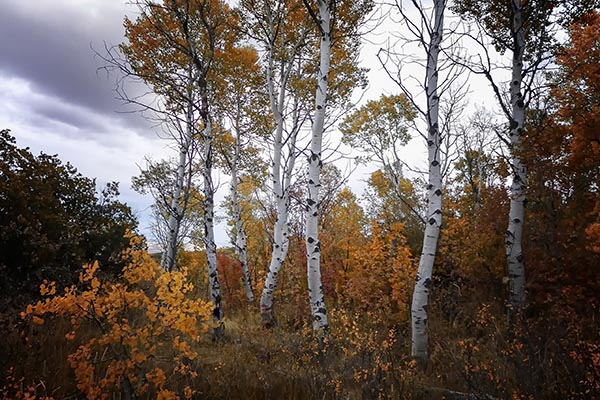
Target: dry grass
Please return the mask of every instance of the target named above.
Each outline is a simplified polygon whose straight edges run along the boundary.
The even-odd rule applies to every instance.
[[[192,398],[213,399],[350,399],[377,399],[434,398],[440,395],[424,394],[423,388],[445,388],[460,392],[486,394],[499,398],[545,399],[580,398],[579,378],[587,373],[585,369],[574,371],[569,365],[574,365],[567,349],[547,348],[553,364],[545,363],[541,358],[526,360],[540,353],[537,343],[529,342],[525,333],[510,338],[500,301],[490,300],[489,306],[474,302],[460,304],[460,314],[450,313],[444,305],[445,292],[438,292],[433,300],[430,331],[431,357],[426,369],[420,372],[407,356],[409,349],[409,327],[407,321],[390,321],[383,315],[356,312],[352,309],[330,308],[330,333],[324,350],[318,349],[306,319],[300,316],[298,305],[281,306],[278,310],[279,326],[272,330],[264,330],[256,307],[246,307],[231,312],[226,321],[225,338],[215,342],[210,335],[202,337],[193,350],[201,356],[189,365],[198,375],[195,379],[174,382],[171,389],[182,396],[185,385],[197,390]],[[92,326],[86,327],[87,333],[73,341],[67,341],[64,337],[69,330],[68,320],[56,317],[43,325],[27,324],[13,313],[2,315],[2,340],[0,344],[0,369],[5,372],[0,388],[12,379],[24,388],[32,385],[38,395],[47,395],[57,399],[80,398],[74,375],[67,362],[67,357],[78,345],[97,333]],[[0,399],[19,398],[15,390],[0,391]],[[144,398],[154,398],[155,393],[148,393]],[[122,398],[120,394],[114,393],[111,398]],[[11,378],[5,374],[12,367]],[[550,369],[541,374],[541,367]]]

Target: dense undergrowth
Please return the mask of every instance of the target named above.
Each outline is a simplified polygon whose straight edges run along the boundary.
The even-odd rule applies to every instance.
[[[597,398],[600,391],[600,352],[594,338],[596,326],[576,327],[564,319],[570,314],[546,310],[543,317],[530,313],[509,326],[501,299],[502,287],[481,289],[482,282],[438,279],[432,309],[430,332],[431,358],[425,369],[418,368],[408,356],[410,332],[408,322],[402,315],[356,307],[340,301],[330,309],[331,331],[322,347],[313,339],[304,302],[280,304],[277,309],[278,326],[270,331],[262,328],[256,307],[238,303],[228,309],[225,336],[217,341],[212,337],[211,306],[202,300],[204,290],[200,270],[165,273],[160,271],[155,261],[141,250],[129,250],[125,255],[130,261],[119,279],[98,279],[97,264],[86,266],[77,284],[57,294],[55,283],[44,283],[41,288],[44,299],[19,311],[2,314],[1,369],[0,399],[124,398],[281,399],[354,399],[449,398],[457,392],[468,393],[484,398],[555,399]]]

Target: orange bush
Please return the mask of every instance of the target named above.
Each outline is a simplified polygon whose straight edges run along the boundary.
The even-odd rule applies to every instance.
[[[98,264],[86,265],[79,278],[79,284],[65,288],[64,294],[57,295],[55,282],[44,282],[41,286],[41,294],[49,298],[30,306],[20,315],[40,325],[53,316],[63,316],[70,319],[71,332],[66,335],[67,340],[82,340],[83,344],[67,358],[75,373],[78,387],[88,399],[107,398],[110,393],[120,392],[132,395],[140,395],[154,393],[157,398],[170,399],[178,398],[175,389],[189,398],[194,392],[189,388],[174,388],[180,377],[193,379],[196,375],[189,364],[200,356],[192,347],[210,327],[211,304],[189,296],[194,287],[188,278],[187,271],[175,272],[162,272],[145,251],[135,250],[138,238],[131,236],[132,247],[122,255],[131,261],[123,270],[123,280],[116,283],[100,281],[97,276]],[[88,339],[80,338],[90,324],[96,334]]]

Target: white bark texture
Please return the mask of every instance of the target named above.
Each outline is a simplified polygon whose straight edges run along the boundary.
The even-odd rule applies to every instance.
[[[525,43],[525,34],[523,24],[523,10],[521,0],[511,0],[513,15],[512,28],[514,44],[512,66],[512,79],[510,87],[510,97],[512,117],[509,122],[511,150],[511,160],[512,182],[509,194],[510,201],[509,222],[505,238],[507,262],[507,269],[509,281],[509,302],[513,312],[519,312],[525,304],[525,267],[522,247],[523,227],[525,214],[527,171],[518,155],[521,145],[521,137],[523,130],[525,114],[523,96],[521,91],[523,67],[523,58]]]
[[[274,292],[277,286],[278,276],[283,262],[287,255],[289,240],[289,232],[288,221],[290,201],[289,192],[281,175],[282,151],[281,133],[284,129],[277,127],[276,142],[274,148],[274,159],[272,167],[273,191],[275,195],[276,207],[276,221],[274,227],[271,261],[261,296],[260,308],[263,324],[268,327],[274,326],[276,322],[273,308],[274,302]]]
[[[308,159],[308,194],[306,210],[306,236],[307,272],[309,296],[312,318],[313,331],[317,333],[325,333],[328,328],[328,323],[322,283],[321,279],[320,260],[321,253],[318,228],[320,201],[319,197],[320,181],[320,175],[322,167],[322,141],[324,126],[328,88],[328,77],[330,66],[331,50],[330,11],[325,0],[317,0],[319,10],[321,35],[320,50],[320,62],[314,115],[310,151]]]
[[[203,134],[203,165],[202,172],[204,183],[204,216],[203,220],[204,224],[204,236],[203,240],[205,245],[207,260],[209,282],[210,298],[214,305],[213,314],[213,321],[220,323],[215,330],[215,334],[221,334],[223,329],[222,318],[223,320],[222,299],[220,289],[220,284],[218,274],[215,239],[214,234],[214,187],[212,179],[212,127],[210,118],[205,118],[206,125]]]
[[[181,199],[183,184],[185,176],[185,167],[187,160],[188,149],[185,144],[180,145],[179,158],[176,180],[173,195],[169,209],[167,242],[161,258],[161,268],[167,271],[171,271],[177,268],[175,264],[177,249],[180,224],[182,218]]]
[[[247,260],[247,236],[244,229],[242,219],[242,211],[238,199],[238,169],[240,150],[240,141],[239,130],[238,130],[232,163],[231,164],[231,194],[232,208],[235,225],[236,239],[235,246],[242,272],[242,278],[244,286],[246,298],[249,304],[254,302],[254,296]]]
[[[427,331],[428,319],[428,298],[432,280],[432,271],[435,259],[442,218],[442,184],[440,150],[440,135],[438,121],[439,108],[438,85],[438,58],[443,34],[444,6],[444,0],[434,0],[434,25],[427,51],[426,82],[428,138],[427,142],[429,170],[428,177],[428,205],[422,252],[416,277],[411,309],[412,337],[411,355],[422,363],[426,362],[428,351],[428,335]]]
[[[284,119],[283,114],[286,102],[287,88],[291,74],[300,44],[303,40],[304,34],[290,53],[289,58],[286,62],[277,62],[281,69],[277,75],[278,82],[276,86],[275,55],[275,43],[277,38],[275,17],[270,8],[267,13],[269,20],[268,46],[267,50],[268,64],[266,69],[267,77],[267,87],[271,109],[275,122],[275,132],[273,136],[272,191],[276,205],[276,221],[274,227],[272,250],[271,258],[260,301],[260,309],[263,325],[268,328],[276,325],[274,310],[274,292],[277,286],[279,272],[288,252],[289,240],[289,229],[288,220],[290,204],[290,195],[289,191],[296,158],[295,147],[296,136],[298,131],[297,127],[292,127],[291,132],[286,133],[285,142],[283,138],[284,128]],[[288,148],[287,162],[284,162],[283,152],[285,144]]]
[[[168,272],[177,269],[176,262],[177,251],[180,227],[185,213],[182,196],[186,196],[190,193],[185,193],[184,187],[185,175],[190,149],[193,139],[193,126],[194,122],[192,93],[190,88],[188,91],[188,98],[185,117],[185,132],[182,132],[179,145],[179,158],[175,186],[169,210],[167,241],[166,246],[161,259],[161,267]],[[191,64],[188,70],[188,79],[190,83],[193,81]]]

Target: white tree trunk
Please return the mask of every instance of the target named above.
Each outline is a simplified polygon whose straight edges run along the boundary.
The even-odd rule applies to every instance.
[[[169,209],[168,228],[168,234],[166,246],[163,253],[161,261],[161,267],[167,271],[171,271],[177,268],[175,263],[176,259],[180,227],[185,211],[183,204],[182,197],[188,196],[189,187],[184,191],[185,173],[190,149],[193,139],[194,122],[193,115],[192,93],[190,88],[188,91],[189,98],[187,104],[185,125],[185,132],[180,136],[179,157],[175,186]],[[188,78],[191,83],[192,80],[192,65],[188,69]]]
[[[266,2],[269,25],[267,54],[268,58],[267,75],[267,88],[271,109],[276,125],[273,141],[272,180],[272,192],[275,199],[276,209],[276,219],[274,227],[272,250],[271,258],[260,301],[260,309],[263,325],[268,328],[276,325],[274,310],[274,292],[277,286],[279,272],[288,252],[289,240],[289,226],[288,221],[290,202],[290,195],[289,190],[291,183],[296,157],[295,143],[298,130],[296,126],[286,133],[285,141],[283,140],[284,126],[284,118],[283,114],[286,102],[287,88],[294,63],[297,59],[297,51],[304,38],[306,32],[302,32],[299,40],[292,52],[289,59],[281,63],[277,85],[275,83],[275,41],[277,37],[275,16],[270,6]],[[288,147],[287,162],[285,166],[283,154],[284,144]],[[298,110],[296,106],[292,114],[296,115]]]
[[[274,300],[274,292],[277,286],[279,272],[286,257],[289,243],[289,230],[288,226],[289,204],[289,193],[281,174],[283,145],[281,139],[283,128],[282,121],[280,120],[277,127],[276,139],[274,147],[274,155],[272,167],[272,181],[276,204],[276,218],[274,229],[271,261],[261,296],[260,308],[263,324],[268,327],[272,327],[276,322],[273,308]]]
[[[317,0],[320,18],[321,39],[320,46],[320,62],[316,94],[316,99],[311,139],[310,154],[308,158],[308,194],[306,210],[306,234],[307,272],[308,286],[312,318],[313,331],[323,334],[328,330],[328,323],[322,283],[321,279],[320,260],[321,253],[318,226],[320,201],[319,197],[320,177],[322,166],[322,144],[328,87],[328,76],[330,67],[331,49],[330,14],[327,3],[323,0]]]
[[[442,219],[442,186],[439,127],[438,123],[439,101],[437,90],[438,82],[438,57],[443,34],[444,0],[434,0],[434,25],[427,52],[426,79],[428,137],[427,141],[429,170],[428,179],[428,206],[422,253],[420,258],[411,305],[412,343],[411,353],[419,362],[424,363],[427,359],[427,352],[428,336],[427,332],[428,316],[427,312],[429,291],[432,283],[431,276],[436,254],[439,235]]]
[[[231,196],[233,215],[235,223],[236,239],[235,246],[238,256],[242,273],[242,277],[246,296],[248,303],[254,303],[254,296],[247,260],[247,238],[242,221],[242,214],[240,205],[238,201],[238,168],[240,148],[240,143],[239,130],[238,130],[233,158],[231,166]]]
[[[204,224],[204,241],[207,259],[208,272],[209,282],[210,298],[214,305],[213,314],[213,320],[219,324],[215,330],[215,334],[220,335],[223,330],[222,318],[223,320],[222,300],[218,273],[216,253],[216,247],[214,235],[214,187],[212,179],[212,127],[210,118],[205,118],[206,125],[203,134],[203,165],[202,172],[204,183],[204,216],[203,220]]]
[[[181,200],[183,184],[185,177],[185,168],[187,160],[188,148],[183,143],[180,147],[179,158],[175,187],[169,210],[167,242],[161,258],[161,268],[167,271],[171,271],[177,268],[175,264],[178,243],[178,239],[180,224],[182,217]]]
[[[521,91],[523,66],[523,58],[525,43],[525,34],[523,24],[523,10],[520,0],[511,0],[514,15],[512,28],[514,41],[512,68],[512,79],[510,87],[510,99],[512,111],[512,118],[509,122],[511,150],[511,161],[512,181],[509,194],[510,201],[509,222],[505,238],[507,262],[507,269],[509,281],[509,302],[513,312],[519,312],[525,304],[525,269],[522,248],[523,225],[525,214],[525,193],[527,178],[527,171],[518,155],[521,145],[521,137],[523,130],[525,116],[524,111],[524,99]]]

